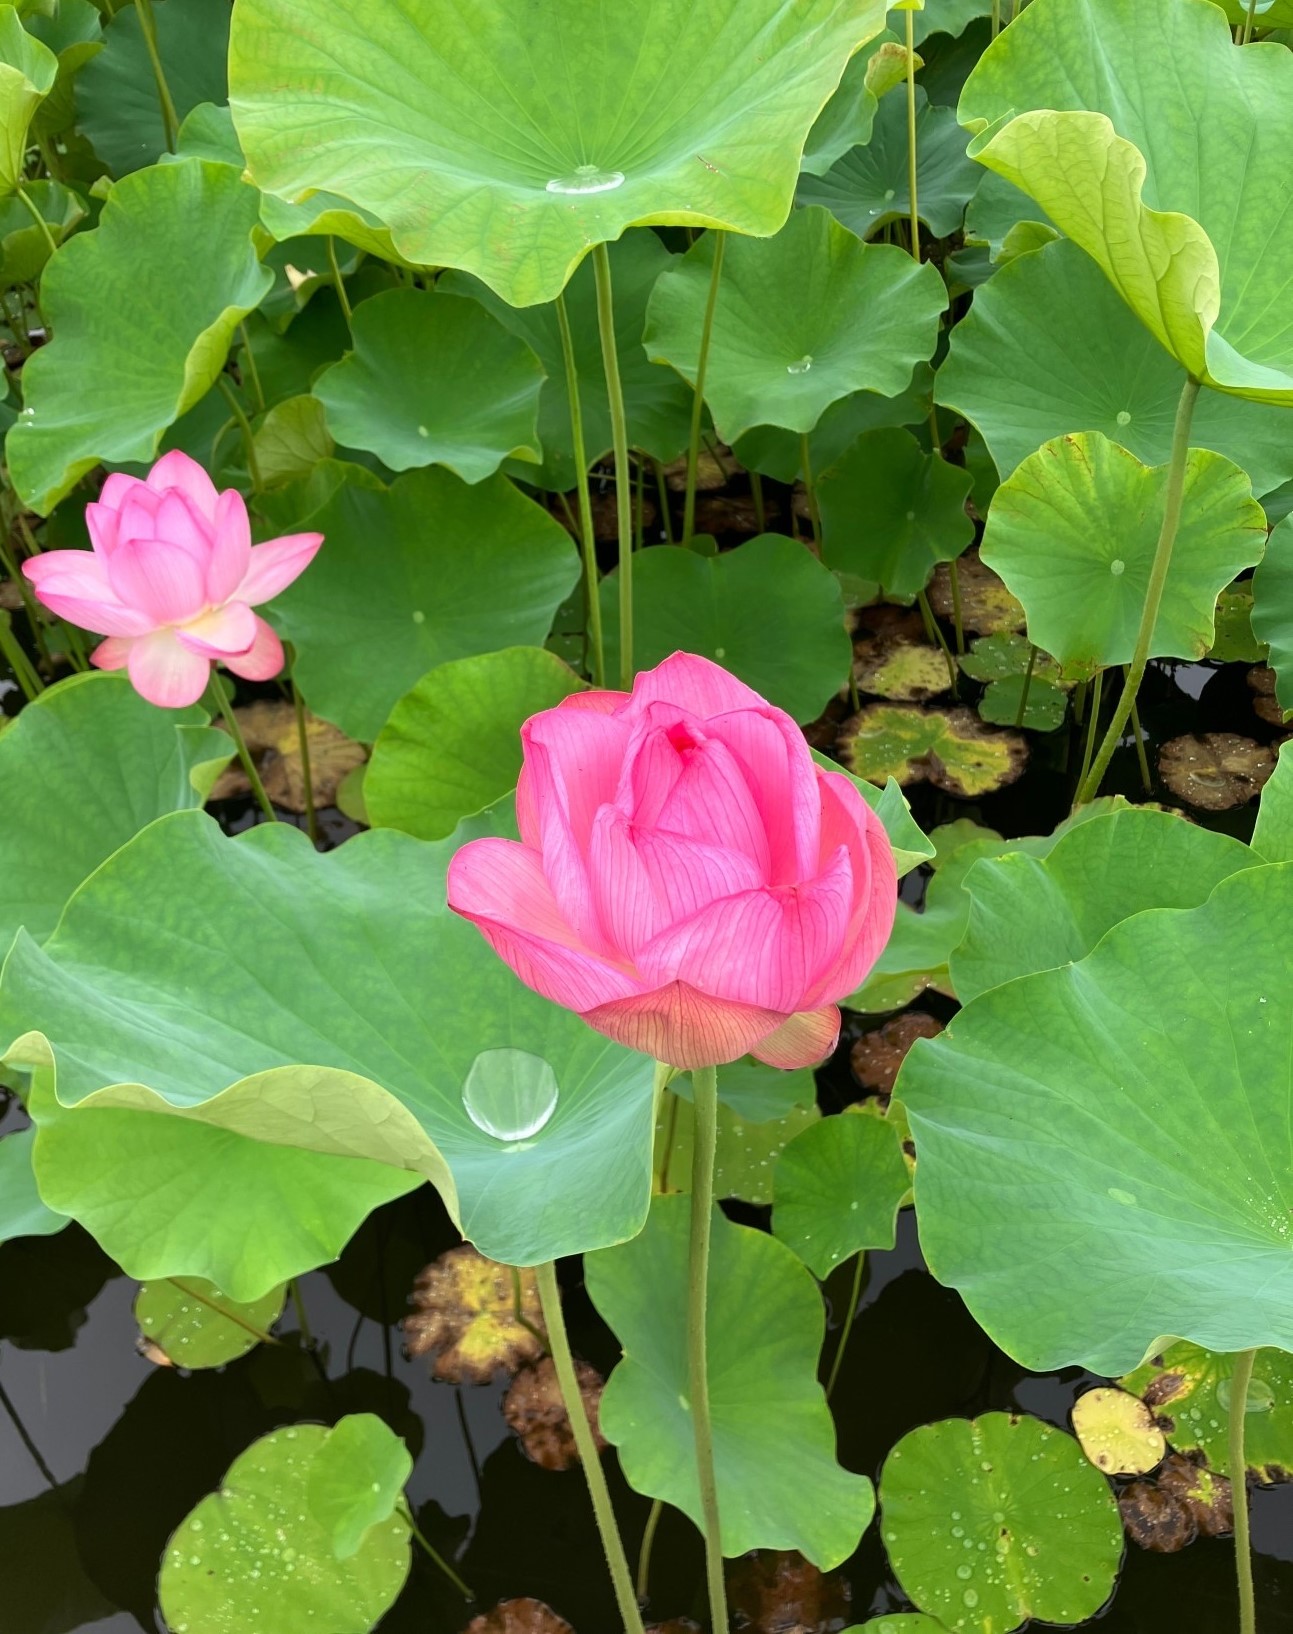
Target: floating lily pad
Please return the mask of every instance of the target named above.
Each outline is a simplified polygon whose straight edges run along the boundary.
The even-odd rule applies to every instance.
[[[859,691],[897,702],[922,702],[949,691],[950,683],[947,662],[941,650],[931,645],[900,640],[896,642],[868,642],[855,647],[854,677]]]
[[[777,1158],[774,1170],[773,1234],[796,1253],[821,1281],[835,1266],[863,1249],[894,1247],[897,1210],[909,1190],[910,1179],[898,1128],[886,1120],[856,1113],[847,1113],[825,1118],[799,1133]]]
[[[711,557],[678,547],[662,546],[638,552],[634,560],[634,662],[639,669],[647,670],[679,650],[712,658],[801,723],[814,720],[847,679],[851,654],[839,581],[802,545],[781,535],[765,534]],[[619,672],[618,570],[601,579],[601,596],[607,674]]]
[[[1254,598],[1251,583],[1239,583],[1222,592],[1218,598],[1214,620],[1215,636],[1207,657],[1216,663],[1241,662],[1250,664],[1264,662],[1268,656],[1268,647],[1254,635],[1252,624]]]
[[[1068,1626],[1094,1616],[1112,1591],[1122,1555],[1122,1530],[1116,1505],[1105,1479],[1087,1462],[1075,1440],[1035,1419],[993,1412],[973,1421],[954,1419],[913,1429],[891,1451],[881,1476],[882,1532],[890,1561],[907,1596],[954,1631],[1003,1634],[1032,1619]]]
[[[285,700],[260,700],[235,712],[247,746],[254,759],[271,802],[285,810],[303,814],[306,810],[304,765],[295,708]],[[330,724],[306,712],[305,727],[315,808],[334,805],[341,782],[366,761],[366,750]],[[238,762],[228,767],[211,791],[212,800],[251,793],[249,781]]]
[[[169,1627],[193,1634],[254,1634],[266,1627],[286,1628],[309,1617],[336,1634],[367,1634],[397,1597],[409,1572],[409,1526],[396,1509],[413,1463],[404,1444],[376,1417],[364,1414],[342,1419],[333,1429],[308,1424],[277,1430],[255,1442],[230,1467],[219,1490],[201,1501],[172,1536],[163,1557],[158,1588],[160,1607]]]
[[[1103,1473],[1113,1475],[1144,1474],[1161,1463],[1166,1450],[1166,1439],[1144,1401],[1124,1390],[1108,1387],[1100,1387],[1084,1392],[1077,1400],[1072,1411],[1073,1430],[1086,1456]]]
[[[1025,694],[1023,677],[1016,676],[990,683],[978,705],[978,713],[982,719],[992,724],[1021,727],[1044,732],[1054,731],[1062,725],[1067,712],[1067,699],[1063,690],[1047,681],[1033,678]]]
[[[630,225],[656,222],[721,227],[766,237],[785,221],[807,133],[857,48],[884,28],[884,0],[749,0],[734,14],[714,0],[625,0],[591,29],[555,30],[550,17],[509,0],[483,0],[467,15],[451,0],[416,0],[412,9],[386,0],[358,15],[340,7],[321,21],[313,0],[251,0],[235,17],[230,52],[230,103],[254,181],[266,191],[296,200],[316,189],[334,190],[386,223],[400,252],[415,264],[459,267],[479,276],[515,307],[554,299],[593,244],[617,240]],[[625,89],[632,110],[652,110],[649,118],[625,117]]]
[[[1025,608],[1030,638],[1065,665],[1093,664],[1103,668],[1131,662],[1162,519],[1168,468],[1145,466],[1126,450],[1096,432],[1054,439],[1024,460],[993,496],[982,544],[982,559],[997,571]],[[1198,659],[1211,647],[1216,598],[1240,570],[1262,559],[1266,523],[1242,470],[1218,454],[1192,448],[1186,466],[1183,512],[1149,654]]]
[[[893,1613],[872,1619],[865,1623],[845,1630],[843,1634],[946,1634],[946,1626],[934,1618],[921,1613]]]
[[[452,1383],[488,1383],[500,1371],[512,1375],[542,1354],[542,1316],[534,1270],[516,1272],[481,1255],[467,1243],[445,1252],[418,1276],[411,1297],[415,1312],[402,1321],[407,1355],[432,1357],[432,1376]]]
[[[281,1317],[287,1293],[285,1284],[275,1287],[259,1300],[243,1303],[232,1301],[207,1280],[165,1279],[140,1285],[133,1310],[143,1338],[166,1362],[189,1370],[222,1366],[251,1351]]]
[[[1021,632],[1026,623],[1023,608],[994,571],[982,562],[977,548],[967,552],[956,561],[963,629],[972,634],[989,635],[1001,632]],[[956,602],[952,594],[949,567],[944,564],[936,568],[928,593],[932,609],[943,619],[952,620],[955,615]]]
[[[574,1468],[581,1460],[551,1357],[545,1357],[519,1370],[503,1400],[502,1409],[505,1420],[518,1438],[526,1457],[544,1469],[556,1471]],[[597,1418],[604,1382],[595,1369],[579,1359],[574,1363],[581,1400],[591,1423],[594,1439],[600,1452],[608,1445],[597,1426]]]
[[[840,1574],[824,1574],[795,1551],[760,1550],[734,1561],[726,1573],[729,1607],[737,1627],[763,1634],[795,1630],[803,1634],[824,1634],[837,1628],[847,1616],[851,1598],[850,1583]],[[660,1634],[690,1634],[690,1630],[675,1627]]]
[[[1198,1536],[1220,1536],[1233,1531],[1233,1498],[1229,1481],[1176,1454],[1169,1455],[1156,1479],[1131,1482],[1119,1495],[1119,1509],[1128,1535],[1139,1547],[1157,1553],[1174,1553],[1194,1542]]]
[[[842,1469],[836,1461],[834,1425],[816,1374],[825,1320],[817,1284],[789,1249],[762,1231],[733,1224],[719,1210],[714,1214],[707,1317],[711,1415],[724,1555],[735,1556],[754,1548],[795,1549],[824,1571],[850,1556],[874,1511],[871,1481]],[[674,1505],[700,1522],[691,1414],[687,1403],[686,1282],[689,1200],[676,1196],[655,1198],[645,1230],[630,1243],[585,1258],[587,1292],[625,1351],[602,1395],[602,1431],[617,1448],[625,1475],[636,1490]]]
[[[32,1165],[32,1157],[35,1131],[29,1128],[16,1130],[0,1138],[0,1243],[23,1237],[54,1235],[68,1225],[68,1217],[49,1208],[40,1197]]]
[[[773,1068],[748,1056],[734,1062],[719,1065],[717,1069],[717,1090],[720,1101],[746,1123],[763,1123],[785,1117],[797,1108],[811,1107],[816,1101],[816,1082],[812,1068],[786,1070]],[[685,1101],[692,1099],[691,1076],[687,1073],[678,1073],[669,1080],[670,1091]]]
[[[1287,516],[1270,532],[1265,554],[1252,579],[1253,603],[1251,621],[1254,637],[1269,645],[1269,662],[1276,675],[1276,694],[1282,711],[1293,711],[1293,516]]]
[[[860,776],[876,783],[892,775],[903,786],[926,780],[958,798],[974,799],[1010,783],[1021,775],[1027,760],[1026,742],[1015,733],[987,728],[969,709],[927,710],[914,706],[872,705],[863,709],[840,734],[840,749],[846,764]]]
[[[973,640],[969,649],[958,661],[963,672],[973,680],[988,683],[1010,679],[1021,680],[1028,671],[1031,663],[1033,680],[1057,685],[1061,684],[1061,672],[1057,663],[1046,653],[1034,650],[1026,636],[1010,631],[1001,631]]]
[[[975,531],[964,505],[972,482],[966,471],[922,450],[912,433],[894,427],[865,432],[819,477],[818,494],[823,529],[823,559],[829,567],[880,583],[887,595],[908,602],[924,588],[935,565],[958,557],[972,540]]]
[[[488,1612],[479,1614],[468,1623],[462,1634],[574,1634],[572,1626],[545,1603],[531,1597],[518,1597],[502,1601]]]
[[[1188,1343],[1177,1343],[1121,1380],[1125,1388],[1140,1397],[1162,1426],[1170,1443],[1181,1452],[1202,1454],[1212,1470],[1230,1475],[1228,1440],[1231,1380],[1235,1363],[1235,1355],[1214,1353]],[[1248,1473],[1264,1484],[1293,1478],[1293,1358],[1285,1351],[1267,1348],[1257,1352],[1248,1392],[1245,1419],[1245,1451]]]
[[[708,359],[704,393],[720,436],[729,443],[757,425],[775,425],[801,433],[812,431],[829,405],[859,390],[893,396],[903,390],[915,366],[932,355],[947,294],[935,268],[917,263],[896,246],[862,244],[820,208],[797,209],[771,239],[733,238],[726,246]],[[714,235],[706,235],[660,277],[649,304],[645,344],[650,358],[670,364],[694,384],[715,249]]]
[[[1229,733],[1186,734],[1162,744],[1158,752],[1158,772],[1168,788],[1190,806],[1207,811],[1223,811],[1248,804],[1256,796],[1273,773],[1275,761],[1270,749],[1257,741]]]
[[[726,1103],[720,1101],[714,1189],[719,1198],[735,1198],[755,1205],[772,1202],[774,1169],[780,1154],[801,1132],[818,1121],[821,1116],[810,1094],[808,1105],[795,1105],[775,1117],[757,1120],[743,1116]],[[665,1097],[656,1124],[655,1172],[659,1189],[677,1192],[690,1190],[694,1121],[692,1100]]]
[[[297,647],[296,677],[312,709],[359,741],[374,741],[396,703],[427,671],[444,662],[508,646],[542,644],[556,610],[579,577],[578,555],[568,533],[545,511],[500,475],[470,486],[443,469],[405,473],[389,487],[349,480],[308,522],[328,540],[312,567],[274,602],[280,629]]]

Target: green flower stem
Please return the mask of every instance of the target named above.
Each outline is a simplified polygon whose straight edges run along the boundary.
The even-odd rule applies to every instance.
[[[239,324],[239,332],[245,359],[245,375],[251,384],[258,413],[265,413],[267,406],[266,398],[245,321]]]
[[[467,1601],[472,1601],[476,1598],[473,1592],[453,1568],[433,1546],[417,1526],[412,1510],[406,1499],[401,1498],[397,1505],[397,1510],[409,1528],[411,1534],[433,1563]]]
[[[640,1546],[636,1582],[636,1591],[639,1602],[645,1601],[648,1597],[650,1566],[656,1531],[663,1511],[663,1502],[657,1498],[652,1504],[645,1526]]]
[[[767,524],[765,500],[761,474],[752,470],[749,474],[750,484],[756,519],[756,525],[759,533],[767,532]]]
[[[163,122],[168,152],[175,153],[180,122],[167,82],[157,43],[155,23],[151,0],[135,0],[136,11],[139,17],[142,34],[153,71]]]
[[[1103,670],[1096,672],[1092,686],[1090,701],[1090,716],[1088,721],[1084,754],[1079,780],[1079,788],[1085,784],[1091,763],[1095,738],[1099,728],[1099,720],[1102,704]]]
[[[822,541],[822,533],[820,512],[817,497],[808,434],[801,435],[800,461],[811,525],[813,542],[820,551]]]
[[[682,539],[683,546],[689,546],[694,532],[698,465],[703,420],[704,394],[712,332],[726,244],[726,233],[714,229],[715,240],[710,282],[703,322],[697,365],[690,432]]]
[[[618,540],[620,638],[620,684],[625,691],[631,687],[633,674],[632,489],[628,452],[627,423],[616,342],[610,262],[605,244],[597,244],[592,252],[596,285],[599,330],[612,424]]]
[[[658,459],[652,458],[651,463],[655,477],[660,515],[660,521],[665,543],[674,544],[672,520],[670,512],[670,500],[667,482],[662,464]]]
[[[244,450],[254,493],[259,493],[262,487],[262,479],[254,444],[254,434],[246,413],[227,375],[223,373],[218,376],[217,384],[229,405],[234,418],[239,427],[244,445]]]
[[[32,702],[44,688],[44,684],[27,657],[13,632],[10,614],[5,610],[0,609],[0,654],[8,664],[19,687],[28,701]]]
[[[15,190],[18,197],[41,232],[52,256],[59,247],[51,232],[49,225],[23,186],[19,184]]]
[[[908,135],[908,165],[911,254],[918,263],[921,258],[917,189],[917,157],[915,57],[914,30],[914,11],[908,8],[905,13],[907,113]]]
[[[1022,727],[1026,710],[1038,652],[1037,647],[1030,643],[1029,659],[1023,681],[1020,700],[1017,710],[1014,725],[1018,727]]]
[[[216,667],[213,663],[210,674],[210,687],[235,745],[239,758],[257,801],[268,820],[277,821],[277,815],[267,795],[233,711],[229,695]]]
[[[316,849],[319,842],[319,832],[312,780],[312,771],[308,732],[304,702],[294,678],[295,651],[289,646],[287,650],[288,674],[293,703],[302,773],[302,783],[308,836]]]
[[[1152,791],[1152,781],[1147,757],[1145,741],[1137,706],[1133,699],[1130,718],[1141,776],[1143,789],[1148,796]],[[1126,683],[1126,673],[1124,669],[1124,686]]]
[[[326,240],[329,263],[332,280],[348,329],[352,329],[352,307],[346,290],[336,251],[335,237],[328,236]]]
[[[849,1304],[825,1389],[827,1400],[831,1397],[837,1381],[856,1315],[861,1296],[862,1279],[866,1255],[860,1251],[856,1255]]]
[[[958,696],[958,666],[941,629],[933,615],[926,590],[918,593],[918,603],[928,640],[937,644],[943,653],[948,671],[950,689],[954,698]]]
[[[1187,378],[1178,403],[1165,495],[1164,512],[1130,669],[1119,702],[1089,775],[1080,783],[1076,806],[1094,799],[1125,728],[1144,677],[1181,516],[1192,418],[1200,389],[1199,382]]]
[[[299,1333],[305,1349],[312,1351],[316,1348],[308,1319],[298,1278],[292,1278],[289,1282],[289,1290],[297,1320]]]
[[[959,561],[954,557],[949,563],[949,582],[952,598],[955,643],[957,655],[965,653],[965,644],[960,581],[959,576]]]
[[[706,1570],[712,1634],[726,1634],[729,1629],[708,1391],[707,1354],[707,1301],[710,1243],[714,1205],[714,1184],[718,1107],[716,1066],[692,1071],[694,1123],[690,1228],[688,1334],[689,1391],[706,1554]]]
[[[1231,1381],[1229,1408],[1229,1469],[1231,1480],[1238,1592],[1240,1612],[1239,1634],[1256,1634],[1256,1614],[1250,1537],[1245,1445],[1245,1423],[1248,1393],[1256,1354],[1255,1348],[1236,1354]]]
[[[618,1528],[603,1468],[579,1385],[563,1316],[555,1264],[550,1260],[535,1267],[540,1303],[556,1374],[587,1483],[625,1634],[643,1634],[643,1624],[624,1547]]]
[[[991,27],[991,38],[995,39],[1000,30],[1001,24],[1001,0],[992,0]]]
[[[605,662],[594,524],[588,475],[588,466],[577,365],[564,294],[559,294],[555,303],[561,339],[569,403],[574,457],[577,475],[580,527],[584,564],[593,685],[600,688],[605,685]]]
[[[1249,0],[1241,37],[1240,44],[1247,45],[1251,39],[1255,20],[1257,0]]]

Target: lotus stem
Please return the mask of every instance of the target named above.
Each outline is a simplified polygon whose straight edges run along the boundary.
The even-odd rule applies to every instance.
[[[1093,681],[1090,702],[1090,716],[1088,720],[1084,754],[1079,780],[1079,788],[1085,783],[1091,763],[1092,755],[1102,704],[1103,671],[1097,671]]]
[[[1152,781],[1147,758],[1145,742],[1137,705],[1133,699],[1130,718],[1141,776],[1143,789],[1146,795],[1152,793]],[[1124,686],[1126,683],[1126,672],[1124,672]]]
[[[820,553],[822,544],[822,531],[820,511],[817,497],[808,434],[801,435],[800,461],[811,525],[813,542]]]
[[[919,263],[921,256],[918,211],[917,182],[917,141],[916,118],[917,113],[915,71],[914,12],[909,8],[905,13],[907,114],[909,151],[908,160],[910,223],[910,248],[913,258]]]
[[[227,375],[222,372],[218,377],[217,383],[229,406],[235,421],[239,427],[243,442],[253,494],[260,493],[263,484],[258,460],[255,449],[254,434],[248,417]]]
[[[304,701],[295,680],[295,650],[288,648],[289,683],[292,696],[301,765],[303,794],[308,837],[316,849],[319,842],[319,832],[312,779],[312,770],[308,731]]]
[[[554,1262],[548,1261],[535,1267],[541,1308],[557,1379],[583,1469],[625,1634],[645,1634],[627,1559],[587,1410],[581,1393],[565,1325]]]
[[[588,466],[577,364],[564,294],[558,294],[555,304],[562,346],[577,480],[581,540],[584,564],[592,679],[595,686],[601,688],[605,683],[605,663],[595,533],[588,474]]]
[[[604,243],[595,246],[592,253],[595,275],[600,339],[607,386],[612,429],[617,517],[619,588],[620,684],[625,691],[632,686],[633,670],[632,501],[626,413],[619,366],[614,320],[613,293],[609,256]]]
[[[749,471],[749,477],[758,533],[762,534],[767,531],[766,507],[761,474],[755,471]]]
[[[645,1526],[640,1546],[636,1582],[636,1591],[639,1602],[645,1602],[648,1597],[650,1566],[656,1531],[663,1511],[663,1502],[657,1498],[652,1503]]]
[[[655,477],[660,514],[660,521],[665,543],[674,544],[668,487],[662,463],[653,457],[651,462]]]
[[[267,403],[245,320],[239,326],[239,334],[242,344],[245,361],[245,373],[252,386],[257,412],[262,414],[266,411]]]
[[[1030,643],[1029,659],[1023,680],[1020,699],[1014,723],[1017,728],[1022,727],[1025,715],[1038,652],[1036,645]]]
[[[949,581],[953,610],[954,635],[957,655],[963,655],[965,651],[965,644],[960,581],[959,576],[959,561],[954,557],[949,563]]]
[[[19,199],[30,215],[43,236],[51,256],[56,252],[59,246],[53,236],[48,223],[24,187],[20,183],[15,190]]]
[[[707,1295],[713,1209],[718,1107],[716,1066],[695,1069],[692,1074],[694,1121],[690,1231],[688,1331],[688,1383],[705,1545],[707,1582],[712,1634],[726,1634],[729,1629],[708,1389],[707,1352]]]
[[[683,547],[689,546],[694,532],[697,481],[708,359],[725,250],[726,233],[714,229],[714,247],[710,281],[702,329],[695,382],[689,443],[682,540]]]
[[[1247,45],[1251,39],[1255,21],[1257,0],[1248,0],[1248,5],[1240,41],[1240,45]]]
[[[1166,487],[1163,517],[1134,650],[1123,692],[1089,775],[1081,781],[1075,805],[1085,804],[1095,797],[1130,715],[1144,676],[1181,517],[1192,419],[1201,384],[1188,377],[1178,402]]]
[[[248,778],[254,795],[267,819],[272,822],[279,819],[267,795],[234,713],[229,695],[214,663],[210,673],[210,687],[232,738],[245,774]]]
[[[434,1547],[417,1526],[412,1510],[406,1499],[402,1498],[397,1505],[397,1510],[409,1528],[411,1534],[433,1563],[467,1601],[472,1601],[476,1598],[474,1593],[454,1569]]]
[[[43,682],[13,633],[10,615],[6,610],[0,609],[0,654],[8,664],[20,689],[28,702],[32,702],[44,689]]]
[[[958,670],[956,661],[938,624],[933,615],[926,590],[921,590],[918,595],[918,603],[927,637],[939,647],[943,653],[948,669],[950,689],[954,698],[958,695]]]
[[[1001,0],[992,0],[991,27],[991,38],[995,39],[1000,31],[1001,23]]]
[[[351,332],[351,337],[353,342],[352,307],[345,286],[337,255],[335,238],[330,235],[326,239],[327,251],[332,282],[348,328]]]
[[[855,1262],[849,1304],[825,1389],[827,1400],[831,1397],[839,1376],[844,1356],[856,1317],[861,1295],[861,1288],[865,1259],[865,1253],[860,1251],[854,1256]]]
[[[140,21],[141,31],[154,76],[162,118],[167,148],[172,154],[176,151],[180,121],[168,85],[157,42],[154,16],[150,0],[135,0],[136,10]]]
[[[1256,1634],[1256,1616],[1250,1535],[1245,1444],[1245,1423],[1248,1395],[1256,1354],[1255,1348],[1236,1354],[1231,1379],[1229,1410],[1229,1470],[1231,1482],[1238,1593],[1240,1613],[1239,1634]]]

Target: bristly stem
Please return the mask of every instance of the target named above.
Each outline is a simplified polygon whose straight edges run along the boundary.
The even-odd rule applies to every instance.
[[[813,543],[820,552],[822,542],[822,532],[820,511],[817,497],[808,434],[801,435],[800,454],[800,462],[811,526]]]
[[[253,493],[260,493],[262,486],[262,479],[257,455],[255,450],[254,433],[246,413],[228,376],[222,372],[217,378],[217,383],[228,404],[241,433]]]
[[[694,1121],[690,1229],[688,1321],[688,1383],[705,1545],[709,1609],[713,1634],[726,1634],[729,1626],[724,1575],[721,1532],[708,1392],[707,1349],[707,1304],[710,1246],[714,1204],[714,1174],[717,1140],[718,1099],[716,1066],[692,1071]]]
[[[649,1580],[651,1559],[656,1532],[663,1510],[663,1502],[657,1498],[652,1504],[645,1526],[640,1546],[636,1582],[636,1591],[639,1602],[645,1602],[648,1597]]]
[[[411,1534],[432,1562],[467,1601],[472,1601],[476,1598],[474,1593],[453,1568],[426,1538],[417,1525],[411,1507],[405,1497],[397,1502],[397,1509],[408,1526]]]
[[[995,39],[1001,28],[1001,0],[992,0],[991,27],[991,38]]]
[[[752,497],[754,506],[757,530],[761,534],[767,531],[767,525],[766,506],[761,473],[754,471],[749,471],[749,477]]]
[[[1079,780],[1079,787],[1084,785],[1090,768],[1095,737],[1099,729],[1099,720],[1102,704],[1103,670],[1097,670],[1092,684],[1090,700],[1090,716],[1088,721],[1084,755]]]
[[[1123,692],[1090,772],[1080,783],[1075,805],[1085,804],[1096,795],[1128,720],[1144,677],[1183,508],[1183,497],[1190,445],[1190,427],[1201,384],[1187,378],[1178,403],[1164,499],[1164,511],[1133,655]]]
[[[556,1374],[587,1483],[625,1634],[645,1634],[627,1559],[588,1414],[579,1385],[563,1315],[555,1265],[551,1260],[535,1267],[540,1303]]]
[[[162,118],[167,148],[172,154],[176,151],[180,121],[168,85],[157,42],[154,16],[150,0],[134,0],[143,37],[155,80]]]
[[[959,674],[956,660],[951,651],[940,627],[935,619],[925,590],[921,590],[918,595],[918,603],[927,637],[939,647],[943,653],[948,671],[950,689],[954,698],[959,694]]]
[[[659,460],[652,458],[651,462],[655,477],[661,524],[665,544],[674,544],[668,487],[663,466]]]
[[[633,672],[632,485],[628,453],[627,420],[620,373],[615,328],[611,269],[606,244],[595,245],[592,254],[596,286],[599,332],[606,378],[612,427],[618,536],[620,683],[624,691],[631,688]]]
[[[1233,1512],[1239,1606],[1239,1634],[1256,1634],[1256,1617],[1250,1534],[1245,1443],[1245,1423],[1248,1395],[1256,1354],[1255,1348],[1236,1354],[1230,1385],[1228,1450]]]
[[[348,328],[352,333],[353,340],[352,322],[353,312],[341,271],[337,255],[335,238],[330,235],[326,238],[327,252],[332,282]]]
[[[911,255],[919,263],[921,255],[918,209],[917,152],[917,113],[915,67],[914,12],[909,8],[905,13],[907,114],[908,136],[908,174],[909,188]]]
[[[829,1401],[835,1387],[856,1316],[861,1296],[861,1288],[865,1259],[865,1252],[859,1251],[856,1256],[849,1303],[841,1333],[825,1388],[825,1393]]]
[[[605,683],[605,662],[594,523],[591,500],[578,371],[568,313],[563,294],[558,295],[555,304],[562,346],[577,480],[580,527],[584,564],[592,679],[595,686],[601,688]]]
[[[308,836],[312,844],[317,848],[319,840],[319,832],[312,779],[312,770],[307,721],[304,701],[295,681],[295,651],[289,646],[287,650],[288,673],[294,709],[302,776],[303,795]]]
[[[267,403],[247,328],[246,321],[239,324],[239,333],[245,359],[245,372],[251,384],[255,400],[257,412],[262,414],[266,411]]]
[[[710,281],[702,328],[696,372],[689,445],[682,539],[684,547],[690,544],[694,531],[698,469],[707,367],[725,250],[726,234],[714,228],[711,233],[714,242]]]
[[[210,687],[232,738],[244,771],[257,801],[268,820],[277,821],[278,817],[267,795],[234,713],[229,695],[218,672],[218,668],[213,663],[210,674]]]

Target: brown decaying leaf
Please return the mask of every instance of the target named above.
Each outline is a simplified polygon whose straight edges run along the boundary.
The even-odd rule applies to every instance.
[[[713,497],[699,498],[697,502],[695,527],[697,532],[717,537],[730,534],[751,535],[760,533],[757,510],[752,496],[738,495],[718,495]],[[770,523],[780,516],[780,507],[769,495],[765,500],[765,522]]]
[[[542,1601],[528,1597],[500,1601],[491,1611],[476,1616],[466,1626],[462,1634],[574,1634],[572,1626]]]
[[[1268,724],[1278,727],[1284,725],[1284,713],[1275,695],[1276,679],[1273,669],[1268,664],[1258,664],[1247,671],[1247,683],[1253,694],[1253,708],[1258,717]]]
[[[1138,1480],[1125,1487],[1118,1500],[1127,1535],[1143,1549],[1161,1553],[1179,1552],[1200,1536],[1221,1536],[1233,1530],[1233,1511],[1230,1481],[1205,1469],[1178,1453],[1169,1454],[1155,1480]]]
[[[1270,748],[1255,741],[1230,732],[1180,736],[1163,744],[1158,751],[1159,774],[1174,794],[1196,808],[1216,812],[1243,806],[1254,798],[1272,774],[1275,762]]]
[[[943,1030],[943,1025],[932,1016],[919,1010],[907,1010],[859,1038],[851,1048],[850,1065],[853,1076],[860,1086],[882,1095],[891,1094],[898,1071],[908,1051],[918,1038],[932,1038]]]
[[[515,1314],[512,1270],[482,1256],[468,1243],[445,1252],[417,1276],[411,1297],[415,1310],[402,1321],[407,1355],[432,1357],[432,1376],[447,1382],[488,1383],[500,1370],[514,1375],[520,1367],[542,1354],[543,1344]],[[520,1270],[521,1314],[538,1332],[543,1330],[536,1278],[532,1270]]]
[[[555,1471],[566,1470],[580,1463],[578,1453],[551,1356],[519,1370],[502,1403],[505,1420],[520,1439],[525,1454],[542,1468]],[[598,1412],[604,1382],[600,1374],[587,1364],[577,1360],[576,1369],[580,1390],[599,1452],[608,1446],[598,1427]]]
[[[757,1551],[740,1559],[728,1568],[729,1602],[737,1627],[753,1634],[833,1634],[849,1621],[850,1588],[846,1580],[836,1575],[826,1576],[796,1552]]]
[[[234,712],[271,802],[285,810],[302,813],[305,809],[303,768],[294,706],[288,701],[262,700]],[[345,777],[367,759],[367,748],[347,738],[335,726],[306,712],[306,727],[315,804],[319,809],[335,804],[337,788]],[[219,777],[210,797],[215,800],[248,794],[251,786],[236,759]]]
[[[174,1368],[175,1364],[169,1356],[152,1340],[141,1335],[136,1340],[136,1348],[141,1356],[150,1363],[155,1366],[163,1368]]]
[[[697,472],[697,492],[721,489],[741,467],[725,446],[715,450],[704,446],[699,453]],[[664,473],[668,487],[675,492],[685,492],[687,477],[687,456],[683,455],[665,466]]]
[[[662,1623],[647,1625],[645,1634],[702,1634],[700,1625],[688,1617],[674,1617]]]
[[[897,702],[922,702],[942,695],[950,689],[950,676],[946,661],[940,649],[922,640],[878,638],[865,637],[854,641],[854,678],[859,691]]]
[[[977,549],[971,549],[958,558],[958,584],[960,593],[963,630],[985,636],[1000,631],[1024,631],[1026,622],[1023,608],[997,575],[980,560]],[[936,569],[928,591],[931,607],[941,617],[950,621],[955,616],[949,564],[941,563]]]

